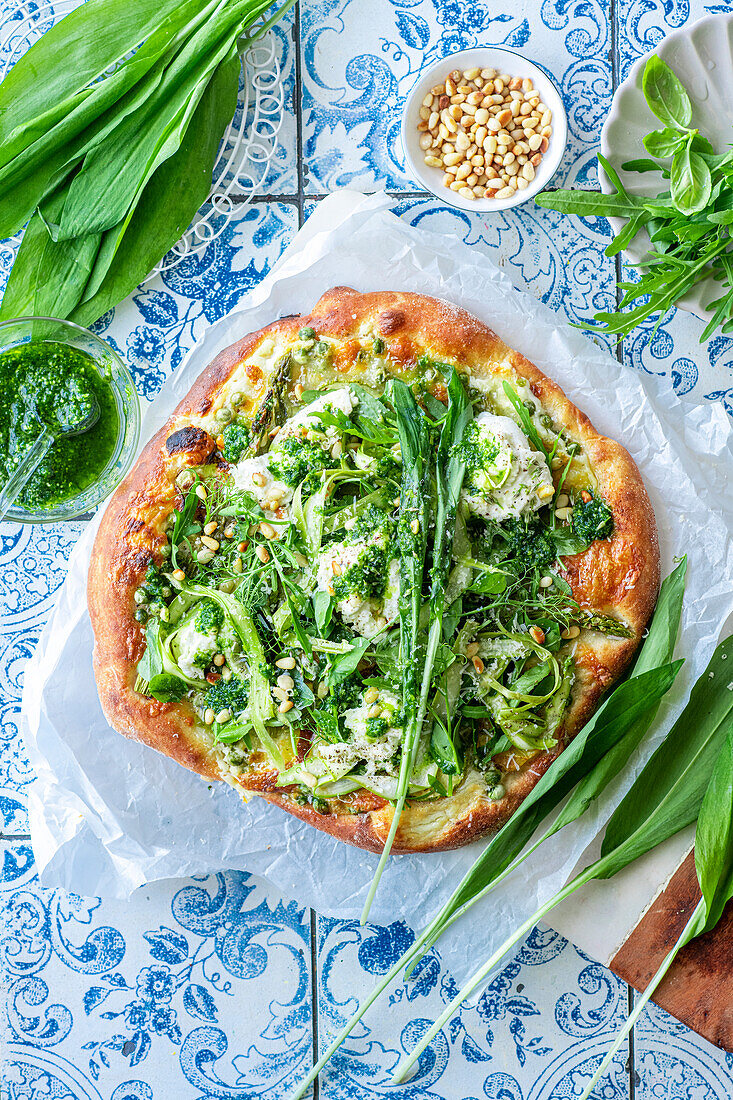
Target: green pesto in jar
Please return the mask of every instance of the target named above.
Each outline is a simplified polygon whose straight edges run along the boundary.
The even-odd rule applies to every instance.
[[[76,496],[99,478],[114,452],[119,431],[119,417],[114,393],[110,382],[103,374],[104,368],[85,352],[67,344],[40,341],[27,343],[0,353],[0,483],[4,483],[17,467],[45,426],[57,436],[50,450],[28,481],[17,502],[23,508],[34,511],[47,510]],[[75,435],[58,435],[62,427],[82,422],[96,398],[100,416],[87,430]]]

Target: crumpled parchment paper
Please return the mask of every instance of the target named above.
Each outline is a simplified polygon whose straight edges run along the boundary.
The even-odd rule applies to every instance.
[[[345,282],[361,290],[408,289],[449,299],[477,315],[560,384],[600,430],[625,443],[643,472],[657,514],[665,575],[682,552],[689,556],[688,583],[679,652],[687,659],[654,730],[625,772],[581,820],[563,830],[442,939],[444,960],[459,979],[561,886],[678,712],[685,694],[704,667],[733,604],[733,495],[733,431],[721,405],[694,406],[655,391],[655,382],[626,368],[528,294],[516,289],[482,249],[414,228],[392,215],[388,196],[339,192],[324,200],[270,274],[240,308],[210,327],[146,412],[141,439],[148,439],[218,351],[281,315],[308,311],[323,291]],[[171,760],[117,734],[106,723],[99,704],[91,665],[92,637],[84,590],[96,520],[78,541],[54,613],[26,670],[22,724],[36,777],[29,790],[30,821],[37,868],[44,885],[92,895],[124,897],[146,881],[235,867],[263,876],[284,895],[339,919],[358,917],[378,858],[339,842],[254,797],[247,805],[224,783],[212,786]],[[477,856],[480,842],[453,853],[392,857],[383,877],[371,918],[380,924],[399,919],[421,928]]]

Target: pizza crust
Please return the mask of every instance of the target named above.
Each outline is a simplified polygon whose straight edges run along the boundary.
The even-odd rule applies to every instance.
[[[638,468],[621,444],[600,435],[557,385],[472,315],[442,300],[404,292],[361,293],[342,286],[325,293],[308,317],[287,317],[245,337],[219,354],[201,375],[165,425],[147,445],[134,468],[119,487],[105,513],[94,544],[88,583],[88,602],[95,637],[94,666],[103,711],[113,728],[162,752],[208,779],[222,778],[273,803],[339,839],[368,850],[381,851],[394,813],[392,804],[370,795],[363,813],[321,814],[273,788],[277,777],[263,766],[239,780],[224,769],[189,703],[158,703],[135,693],[136,664],[144,651],[144,631],[134,618],[134,591],[141,583],[151,558],[160,563],[167,516],[181,502],[174,478],[183,468],[203,463],[216,446],[210,419],[234,382],[254,408],[266,391],[268,378],[260,348],[292,340],[304,325],[343,343],[343,352],[334,366],[345,382],[358,380],[353,360],[361,337],[384,337],[391,356],[405,371],[415,367],[419,354],[460,363],[476,378],[522,376],[553,421],[583,445],[599,492],[614,514],[614,535],[566,561],[568,581],[579,604],[623,620],[634,636],[620,639],[584,629],[575,646],[576,678],[558,747],[504,778],[506,795],[491,801],[479,773],[470,773],[451,798],[407,804],[392,847],[395,852],[446,850],[465,844],[502,826],[557,755],[593,713],[603,692],[618,678],[632,658],[656,602],[659,583],[659,552],[655,517]]]

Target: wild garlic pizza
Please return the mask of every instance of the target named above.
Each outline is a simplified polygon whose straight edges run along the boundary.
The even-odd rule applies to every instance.
[[[247,796],[255,793],[344,841],[381,851],[398,808],[395,852],[453,848],[500,826],[589,716],[634,654],[657,597],[659,557],[654,515],[637,467],[622,445],[600,435],[558,387],[475,318],[442,301],[410,293],[361,293],[338,287],[322,297],[310,316],[281,319],[218,354],[146,449],[106,510],[96,539],[89,579],[89,604],[96,641],[94,663],[102,705],[111,725],[211,779],[223,779]]]

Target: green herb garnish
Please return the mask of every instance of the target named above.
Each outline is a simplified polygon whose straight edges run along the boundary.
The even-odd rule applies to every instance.
[[[655,332],[667,310],[700,283],[713,278],[725,291],[710,307],[714,314],[700,336],[701,343],[717,330],[727,333],[733,326],[733,256],[729,226],[733,223],[733,150],[717,155],[710,144],[691,124],[692,106],[688,93],[670,68],[654,54],[645,65],[642,87],[648,105],[665,127],[645,135],[644,145],[649,157],[625,163],[623,169],[638,172],[656,171],[669,181],[669,189],[650,197],[627,193],[614,169],[600,153],[598,158],[615,190],[609,196],[598,192],[563,190],[542,192],[535,200],[542,207],[587,217],[622,217],[629,220],[606,251],[610,257],[625,249],[643,228],[650,237],[650,249],[637,266],[639,279],[618,283],[624,294],[617,313],[598,312],[594,325],[582,323],[579,327],[612,335],[627,335],[647,318],[657,315]]]

